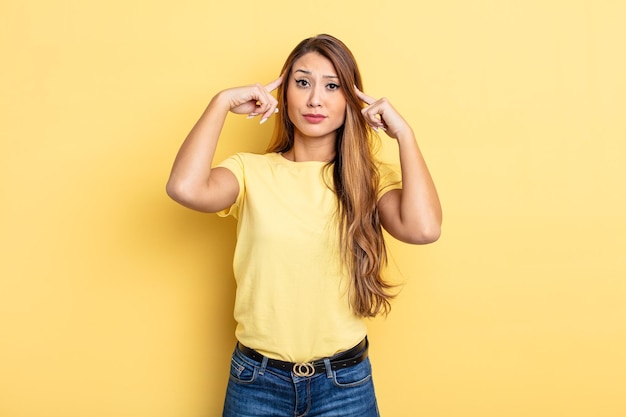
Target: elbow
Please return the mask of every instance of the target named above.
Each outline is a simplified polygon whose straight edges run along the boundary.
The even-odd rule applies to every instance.
[[[401,239],[406,243],[418,245],[423,245],[433,243],[439,239],[441,235],[441,227],[438,223],[427,227],[423,227],[417,228],[409,233]]]
[[[218,201],[210,198],[210,195],[205,188],[200,187],[196,184],[186,181],[173,181],[170,179],[166,185],[166,193],[170,198],[183,206],[193,210],[205,213],[215,213],[227,207],[227,205],[221,206]]]
[[[166,185],[166,192],[168,196],[172,199],[177,202],[180,202],[181,200],[182,191],[180,185],[169,179]]]
[[[166,192],[169,197],[176,202],[186,207],[191,208],[195,210],[203,211],[198,206],[197,202],[196,193],[191,190],[189,186],[185,186],[185,184],[178,181],[173,181],[171,178],[166,185]]]
[[[441,235],[441,227],[439,224],[438,226],[434,228],[427,233],[424,234],[421,245],[422,244],[426,244],[433,243],[439,240],[439,239]]]

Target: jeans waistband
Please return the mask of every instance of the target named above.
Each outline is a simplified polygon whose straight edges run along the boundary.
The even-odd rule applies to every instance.
[[[331,357],[319,359],[311,362],[301,363],[290,362],[267,358],[267,366],[288,371],[292,371],[296,376],[305,377],[312,376],[318,373],[325,373],[327,369],[325,364],[329,362],[331,370],[336,370],[350,367],[360,363],[367,358],[369,343],[366,336],[359,344],[348,350],[337,354]],[[243,355],[257,362],[263,362],[266,358],[258,352],[238,342],[238,348]]]

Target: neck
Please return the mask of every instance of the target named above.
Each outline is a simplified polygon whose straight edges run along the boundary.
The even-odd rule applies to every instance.
[[[324,162],[329,162],[333,160],[335,156],[335,140],[309,141],[296,137],[294,140],[294,144],[291,149],[283,153],[283,156],[288,159],[295,162],[317,161]]]

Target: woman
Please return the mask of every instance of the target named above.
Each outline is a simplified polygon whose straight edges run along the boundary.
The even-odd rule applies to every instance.
[[[364,318],[389,311],[390,287],[380,276],[387,257],[382,229],[401,241],[421,245],[439,239],[442,212],[436,191],[410,126],[386,99],[373,99],[362,92],[362,81],[353,55],[341,41],[326,34],[303,40],[288,57],[279,78],[265,86],[255,85],[226,89],[215,96],[179,150],[166,190],[173,199],[192,209],[237,217],[238,223],[234,268],[237,287],[235,310],[237,345],[231,361],[231,372],[224,408],[224,416],[378,416],[371,374]],[[239,153],[210,169],[222,127],[228,111],[260,118],[260,124],[276,114],[275,132],[266,154]],[[401,179],[390,168],[375,161],[371,150],[373,130],[383,131],[398,142],[401,170]]]

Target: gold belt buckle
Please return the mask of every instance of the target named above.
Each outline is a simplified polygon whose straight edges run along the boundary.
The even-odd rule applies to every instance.
[[[293,367],[292,371],[296,376],[301,377],[309,377],[314,375],[315,373],[315,368],[313,364],[311,363],[296,363]]]

